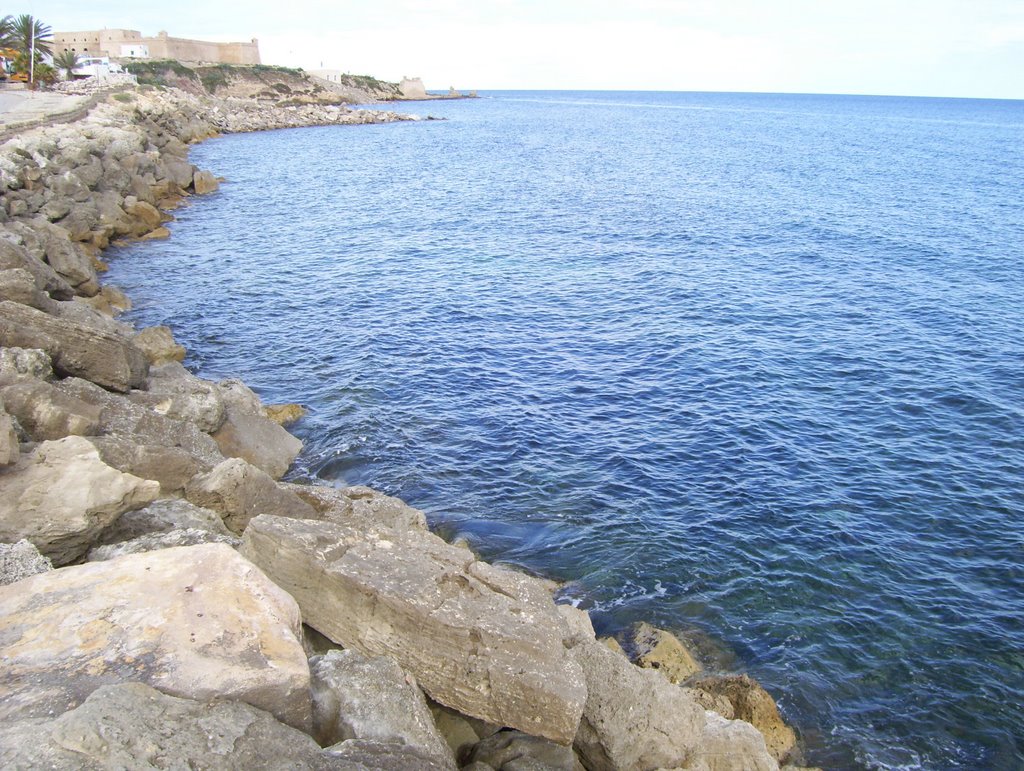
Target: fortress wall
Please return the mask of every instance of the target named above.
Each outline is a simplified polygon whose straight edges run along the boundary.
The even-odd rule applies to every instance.
[[[260,64],[258,41],[220,43],[169,37],[165,32],[153,37],[143,37],[137,30],[117,29],[106,29],[96,31],[58,32],[53,35],[53,51],[58,52],[69,49],[81,54],[86,51],[93,55],[121,57],[121,44],[131,43],[148,45],[151,59],[172,59],[185,61],[242,64]]]

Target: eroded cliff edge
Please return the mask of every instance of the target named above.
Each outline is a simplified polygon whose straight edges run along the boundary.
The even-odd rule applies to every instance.
[[[340,489],[279,482],[302,447],[279,423],[299,414],[295,406],[267,406],[240,381],[204,381],[180,365],[185,354],[166,327],[137,330],[115,318],[130,300],[100,280],[102,250],[117,238],[167,237],[162,225],[183,196],[216,191],[217,179],[188,162],[188,144],[225,131],[399,120],[404,116],[315,105],[275,108],[151,88],[116,93],[78,122],[25,132],[0,146],[0,548],[5,586],[0,587],[0,759],[6,767],[181,766],[235,768],[431,769],[775,769],[792,754],[793,737],[764,691],[745,678],[698,678],[660,630],[638,630],[629,647],[638,664],[596,637],[585,612],[553,602],[551,583],[479,561],[472,552],[431,534],[421,511],[363,486]]]

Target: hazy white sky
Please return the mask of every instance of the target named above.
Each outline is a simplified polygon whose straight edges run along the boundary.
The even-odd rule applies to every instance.
[[[158,5],[137,0],[69,1],[9,5],[12,13],[31,13],[61,32],[123,26],[151,36],[164,29],[174,36],[219,40],[259,39],[263,63],[313,68],[327,67],[394,80],[406,75],[423,77],[428,88],[621,89],[810,92],[984,97],[1024,99],[1024,0],[606,0],[430,0],[306,0],[228,3],[221,0],[184,0]]]

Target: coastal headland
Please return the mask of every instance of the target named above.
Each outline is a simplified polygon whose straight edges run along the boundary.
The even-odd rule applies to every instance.
[[[469,549],[431,534],[422,511],[367,487],[339,488],[280,482],[302,447],[283,426],[303,415],[300,405],[266,405],[240,380],[206,381],[181,366],[186,353],[167,327],[136,328],[116,318],[132,304],[118,288],[102,284],[103,250],[118,240],[168,238],[166,224],[185,197],[217,192],[217,172],[197,169],[188,160],[189,145],[221,133],[410,120],[409,116],[321,103],[271,104],[152,86],[97,93],[89,113],[72,122],[21,130],[0,146],[0,631],[0,764],[10,768],[153,767],[363,769],[687,769],[713,771],[774,769],[800,760],[795,737],[764,690],[747,676],[707,674],[672,634],[643,624],[599,641],[585,611],[554,603],[552,582],[479,561]]]

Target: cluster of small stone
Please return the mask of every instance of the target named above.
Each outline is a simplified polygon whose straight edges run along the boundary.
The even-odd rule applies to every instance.
[[[217,180],[187,162],[187,145],[220,131],[276,127],[311,118],[298,111],[244,110],[170,91],[139,91],[99,106],[83,121],[20,135],[0,148],[0,599],[0,765],[7,767],[87,768],[134,767],[366,769],[754,770],[775,768],[793,752],[794,740],[765,691],[745,677],[705,677],[674,636],[642,625],[625,642],[633,659],[596,637],[586,612],[554,603],[551,583],[479,561],[470,550],[432,535],[421,511],[366,487],[339,488],[280,482],[302,445],[278,423],[302,416],[298,405],[267,406],[239,380],[203,381],[181,365],[185,352],[165,326],[138,330],[116,318],[130,303],[116,288],[99,284],[100,253],[113,239],[164,237],[163,224],[182,196],[217,190]]]

